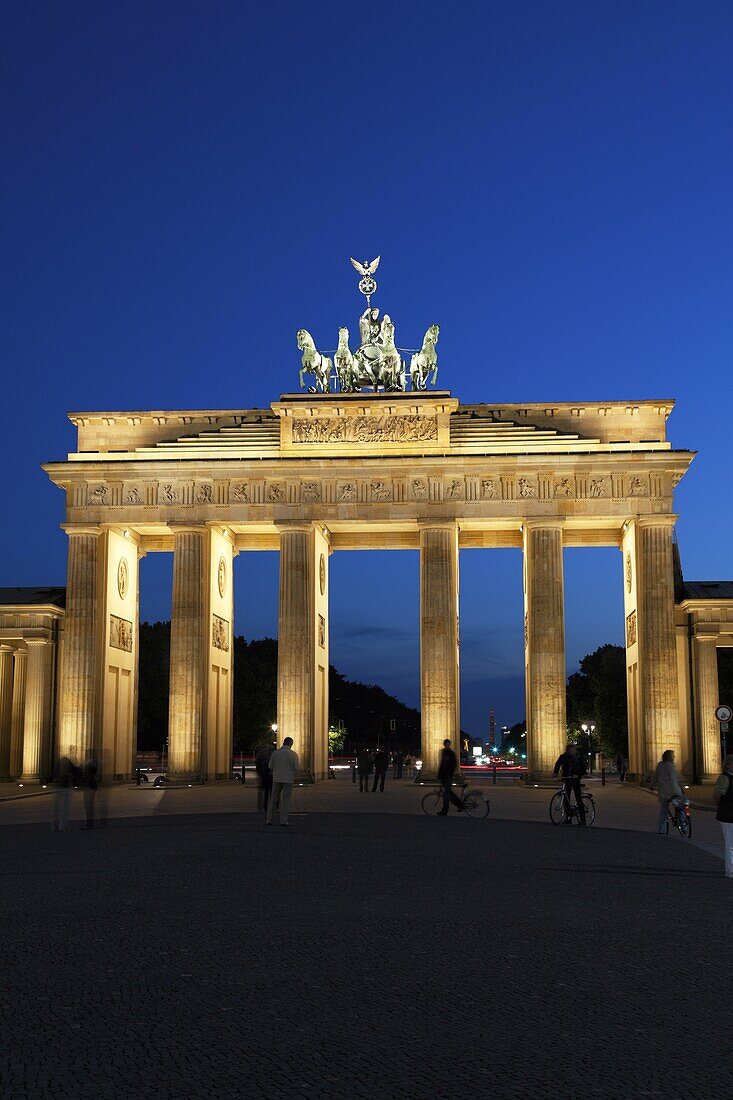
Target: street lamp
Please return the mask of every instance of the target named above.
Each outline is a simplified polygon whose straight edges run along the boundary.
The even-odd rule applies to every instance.
[[[588,738],[588,746],[589,772],[592,772],[592,736],[595,730],[595,725],[591,723],[581,723],[581,728]]]

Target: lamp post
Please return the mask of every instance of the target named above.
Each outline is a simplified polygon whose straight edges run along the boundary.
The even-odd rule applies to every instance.
[[[592,736],[595,730],[595,724],[582,723],[581,728],[588,739],[588,756],[589,766],[588,770],[592,775]]]

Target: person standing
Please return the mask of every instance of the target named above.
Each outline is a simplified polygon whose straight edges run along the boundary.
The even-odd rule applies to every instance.
[[[398,779],[402,779],[403,775],[404,756],[401,750],[397,750],[394,755],[394,778]]]
[[[716,783],[713,792],[713,799],[717,807],[716,819],[720,822],[723,835],[725,867],[725,876],[733,879],[733,753],[724,757],[723,770]]]
[[[53,831],[69,831],[69,817],[70,795],[74,780],[74,767],[69,757],[64,755],[59,758],[54,773],[54,783],[55,791],[54,796]]]
[[[293,787],[299,767],[299,757],[292,749],[293,741],[292,737],[286,737],[280,749],[276,749],[272,754],[269,761],[269,769],[272,774],[272,789],[269,796],[266,824],[271,825],[275,804],[279,802],[280,826],[289,826],[289,818],[290,804]]]
[[[659,763],[658,763],[651,781],[651,788],[657,790],[659,802],[658,833],[663,836],[666,832],[669,803],[672,799],[684,797],[679,778],[675,765],[675,754],[673,750],[665,750]]]
[[[360,792],[369,791],[369,776],[371,775],[372,767],[371,755],[367,748],[363,748],[358,751],[356,759],[356,766],[359,779],[359,788]]]
[[[413,759],[411,755],[407,753],[404,759],[404,765],[406,777],[412,779],[413,777]]]
[[[446,739],[443,743],[437,778],[442,787],[443,805],[437,816],[447,816],[449,812],[449,806],[450,802],[457,806],[459,812],[463,812],[463,805],[451,789],[457,766],[457,758],[455,753],[452,749],[450,740]]]
[[[582,800],[581,780],[587,771],[583,759],[579,754],[576,745],[568,744],[564,753],[562,753],[556,762],[553,772],[554,778],[560,773],[562,777],[566,802],[567,806],[565,823],[570,824],[572,820],[570,816],[570,792],[572,791],[574,795],[579,814],[579,821],[582,826],[586,825],[585,809]]]
[[[257,809],[267,811],[269,798],[273,781],[269,765],[276,745],[275,741],[260,748],[255,759],[255,768],[258,779],[257,802]]]
[[[377,750],[374,757],[374,778],[372,788],[372,792],[376,792],[378,784],[381,792],[383,792],[389,760],[388,755],[384,748],[380,746]]]
[[[83,766],[82,776],[83,784],[83,793],[86,822],[82,829],[89,830],[94,829],[94,806],[99,784],[99,766],[96,759],[90,757]]]

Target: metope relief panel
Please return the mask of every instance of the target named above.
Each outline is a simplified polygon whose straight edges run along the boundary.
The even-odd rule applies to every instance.
[[[371,495],[371,501],[376,503],[391,502],[393,499],[393,489],[391,481],[377,479],[371,481],[370,487]]]
[[[241,503],[248,504],[252,503],[252,497],[249,484],[244,482],[233,482],[229,489],[229,499],[231,503]]]
[[[321,484],[317,481],[306,481],[300,483],[300,495],[302,503],[307,504],[321,502]]]
[[[493,499],[497,499],[499,494],[497,487],[498,483],[497,479],[490,477],[483,477],[480,482],[480,495],[482,500]]]
[[[409,491],[410,499],[415,500],[424,500],[428,499],[429,487],[428,479],[424,477],[412,478],[409,484]]]
[[[517,483],[518,496],[522,499],[529,499],[537,497],[537,482],[535,478],[519,477]]]
[[[626,495],[630,497],[640,497],[649,495],[649,482],[648,477],[631,476],[627,480],[627,491]]]
[[[385,416],[376,417],[363,416],[359,417],[294,420],[292,430],[293,444],[382,443],[423,442],[437,440],[438,436],[437,418],[418,416]]]
[[[96,483],[88,486],[86,503],[91,506],[96,505],[109,505],[111,502],[111,496],[109,486],[104,483]]]
[[[325,618],[319,614],[318,617],[318,641],[319,647],[325,649],[326,629],[326,625]]]
[[[576,496],[576,490],[574,480],[569,477],[562,477],[555,480],[553,494],[555,498],[572,498]]]
[[[626,619],[626,644],[627,648],[631,648],[637,642],[637,615],[635,610],[630,612]]]
[[[215,649],[224,652],[228,652],[230,647],[229,636],[229,622],[225,619],[215,614],[212,617],[212,644]]]
[[[127,652],[132,652],[133,644],[133,623],[115,615],[110,615],[109,643],[110,647]]]
[[[336,492],[336,502],[340,504],[345,503],[356,503],[358,498],[357,495],[357,481],[342,481],[337,483]]]
[[[180,487],[177,483],[171,482],[160,482],[158,485],[158,503],[162,505],[169,505],[182,503],[182,492]]]
[[[444,500],[455,501],[465,499],[465,488],[463,479],[454,478],[444,481]]]
[[[208,482],[198,483],[195,490],[195,502],[198,504],[213,504],[214,502],[213,484]]]

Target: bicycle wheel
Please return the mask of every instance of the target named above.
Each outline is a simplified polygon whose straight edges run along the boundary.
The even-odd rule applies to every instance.
[[[567,818],[567,804],[563,792],[559,792],[552,797],[549,807],[550,818],[553,824],[561,824],[565,822]]]
[[[465,797],[463,806],[465,811],[469,817],[478,818],[482,818],[488,816],[489,812],[489,802],[478,792],[471,792]]]
[[[582,798],[583,807],[585,808],[586,824],[588,826],[592,825],[595,819],[596,810],[594,801],[591,796],[585,794]]]
[[[676,824],[681,836],[688,839],[692,836],[692,825],[691,818],[686,815],[681,809],[677,814]]]
[[[441,793],[437,791],[433,791],[427,793],[423,798],[421,803],[423,812],[430,815],[434,815],[440,812],[442,808],[443,799]]]

